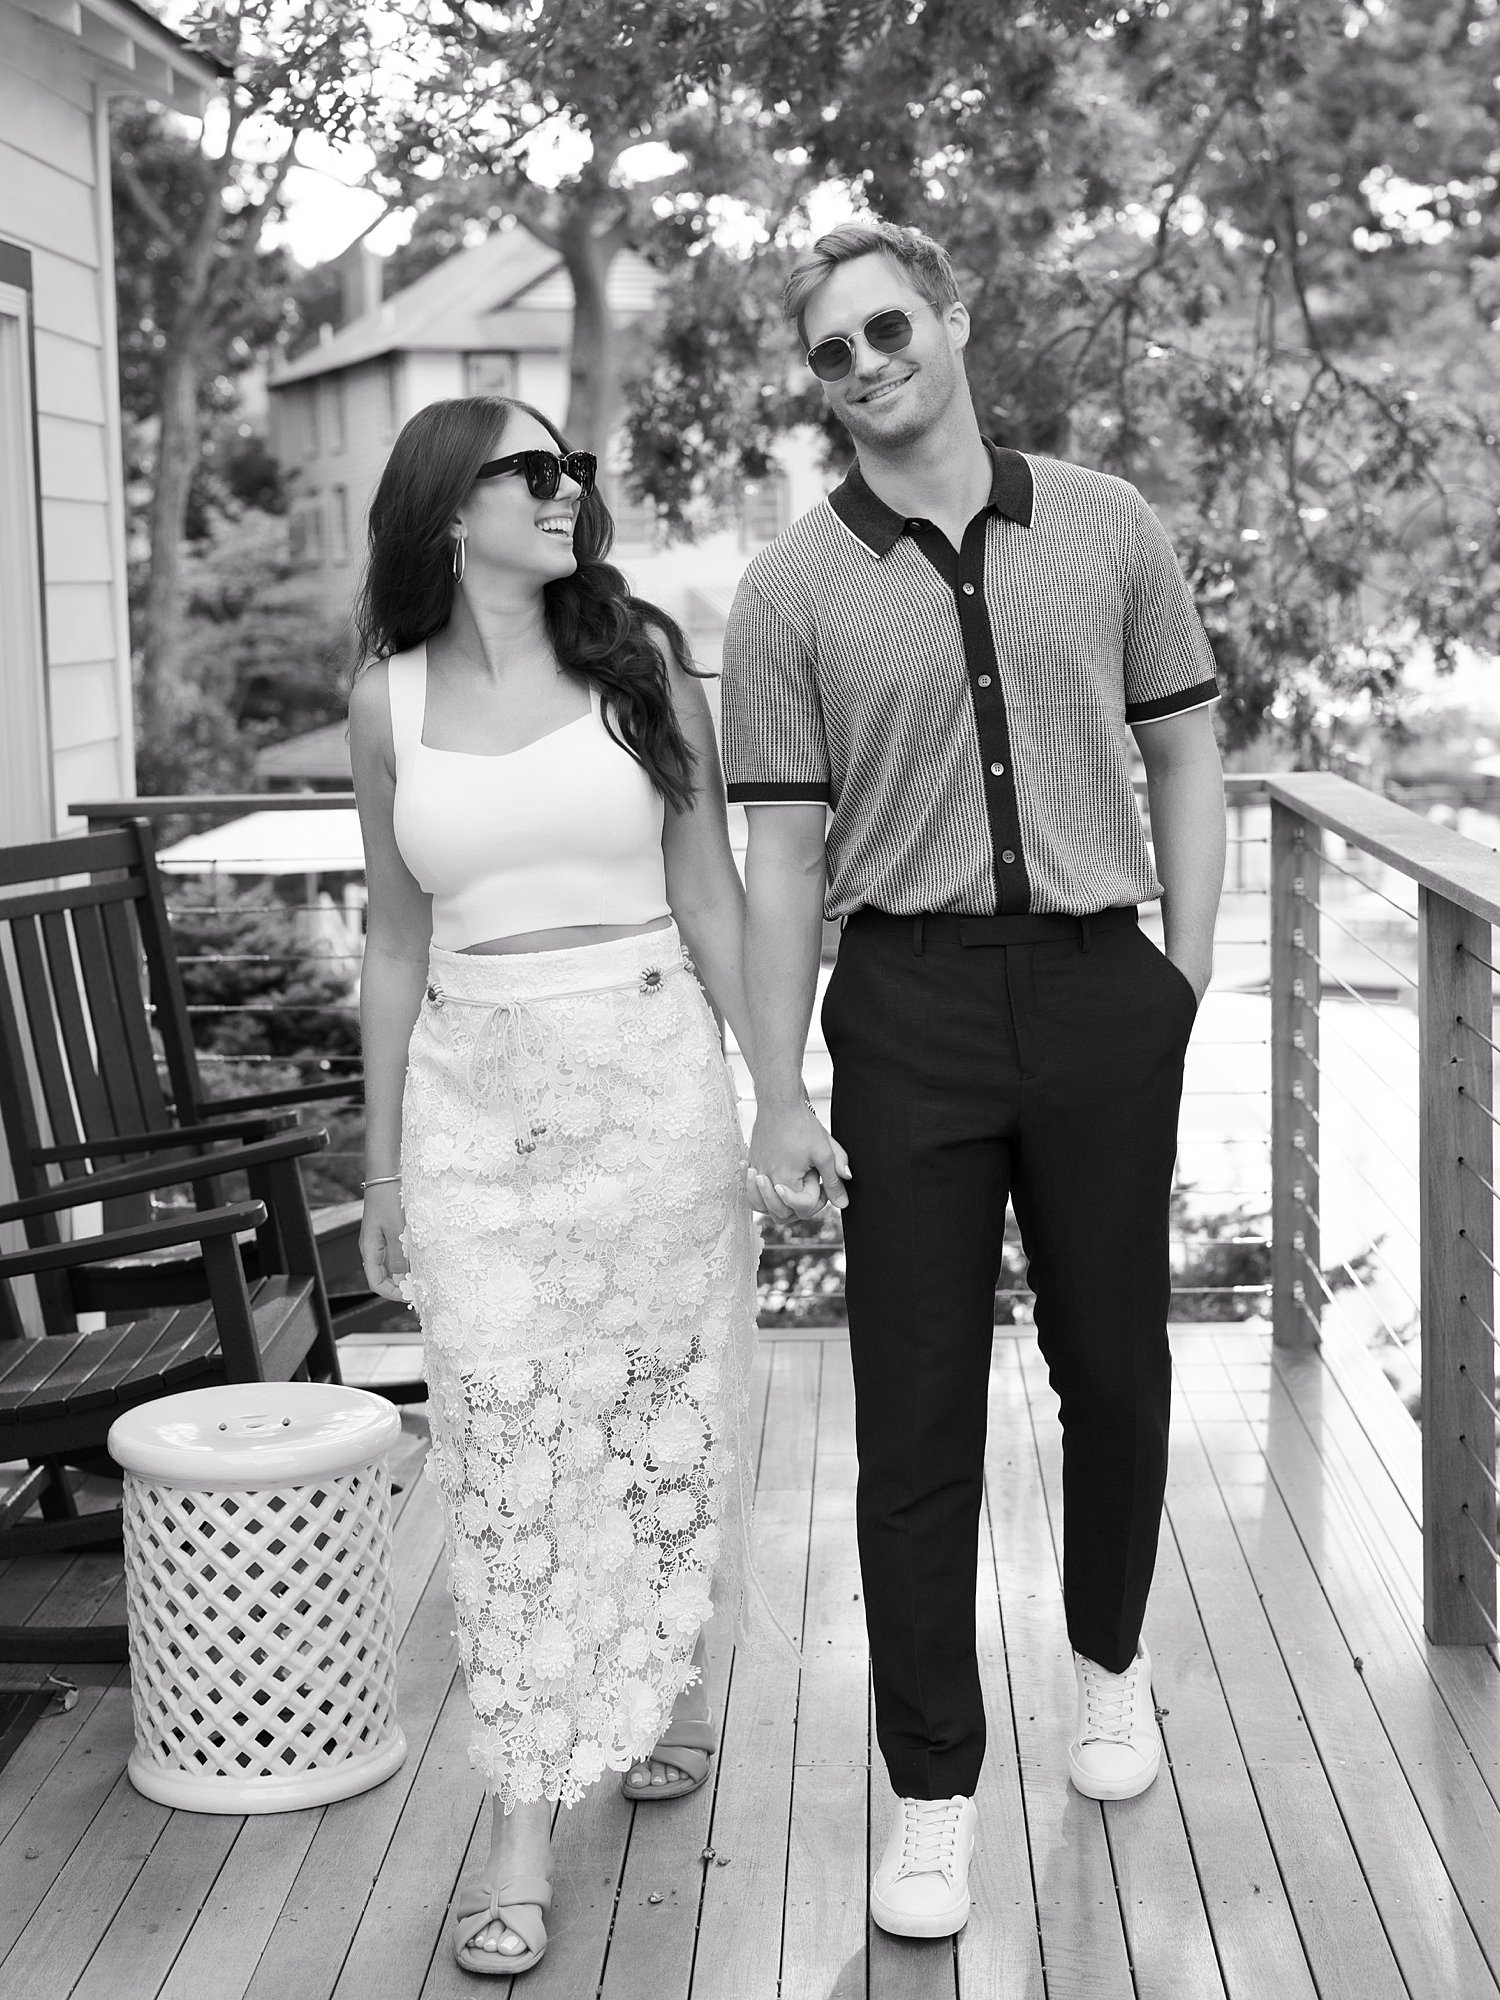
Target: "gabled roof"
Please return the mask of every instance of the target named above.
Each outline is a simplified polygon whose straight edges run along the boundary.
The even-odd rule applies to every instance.
[[[567,345],[571,290],[560,253],[547,247],[520,222],[498,228],[479,244],[449,257],[374,310],[355,319],[324,342],[272,374],[269,387],[280,388],[365,362],[386,353],[411,350],[489,351],[562,348]],[[638,255],[627,250],[615,258],[609,285],[610,304],[617,313],[630,314],[649,306],[656,276]]]
[[[75,40],[88,59],[116,90],[133,92],[190,115],[201,115],[208,97],[231,70],[217,58],[197,52],[138,0],[13,0],[18,7]]]

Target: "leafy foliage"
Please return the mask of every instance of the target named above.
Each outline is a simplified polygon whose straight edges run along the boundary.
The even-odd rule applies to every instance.
[[[630,429],[635,484],[680,532],[764,455],[769,435],[807,410],[792,340],[767,315],[790,257],[808,237],[806,195],[831,177],[847,184],[856,206],[929,229],[953,254],[973,320],[968,369],[982,426],[1004,442],[1089,463],[1135,480],[1166,516],[1197,592],[1225,688],[1220,724],[1231,749],[1271,731],[1301,764],[1333,759],[1337,721],[1353,709],[1396,727],[1404,672],[1419,653],[1450,666],[1463,646],[1500,646],[1500,413],[1494,397],[1496,274],[1493,78],[1500,25],[1489,3],[1434,8],[1409,0],[1364,8],[1339,0],[1152,0],[1109,10],[987,7],[976,0],[926,0],[928,4],[794,10],[814,30],[783,63],[774,37],[740,45],[736,89],[716,113],[752,126],[775,188],[736,186],[738,233],[717,229],[700,195],[669,190],[655,248],[669,273],[657,354],[634,392]],[[755,356],[748,380],[724,366]]]
[[[138,738],[138,780],[148,796],[253,790],[255,753],[268,744],[342,717],[352,653],[347,619],[330,613],[313,584],[297,572],[290,558],[286,519],[250,509],[235,519],[221,517],[185,557],[181,674],[196,698]]]

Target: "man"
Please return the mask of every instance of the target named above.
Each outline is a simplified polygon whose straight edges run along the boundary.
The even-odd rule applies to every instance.
[[[1007,1197],[1015,1208],[1034,1288],[1038,1339],[1062,1404],[1065,1518],[1064,1596],[1079,1695],[1068,1775],[1088,1797],[1129,1798],[1153,1782],[1161,1756],[1146,1652],[1139,1642],[1163,1505],[1169,1405],[1168,1218],[1184,1051],[1210,967],[1224,850],[1223,786],[1209,706],[1218,696],[1210,650],[1160,524],[1125,481],[991,445],[978,430],[963,365],[969,322],[946,255],[921,232],[868,221],[826,234],[793,271],[784,303],[859,461],[839,488],[749,565],[725,639],[724,707],[729,796],[749,807],[747,946],[759,1102],[751,1160],[764,1206],[779,1216],[843,1208],[859,1466],[857,1518],[880,1744],[899,1803],[894,1828],[872,1883],[872,1915],[898,1935],[947,1936],[964,1924],[985,1728],[973,1627],[987,1383]],[[800,1067],[816,984],[824,896],[844,932],[822,1014],[834,1071],[831,1142],[804,1096]],[[1155,866],[1130,781],[1127,727],[1146,765]],[[1136,905],[1163,896],[1166,955],[1138,927]]]

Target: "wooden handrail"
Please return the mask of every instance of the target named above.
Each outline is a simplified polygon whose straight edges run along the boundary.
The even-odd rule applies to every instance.
[[[1262,780],[1268,795],[1319,827],[1349,841],[1401,873],[1490,924],[1500,924],[1500,857],[1468,837],[1429,821],[1408,808],[1331,773],[1271,773]]]
[[[341,792],[158,796],[71,803],[68,808],[69,815],[87,819],[92,827],[97,822],[111,823],[133,818],[159,819],[189,814],[240,815],[261,811],[352,809],[356,803],[353,791]]]

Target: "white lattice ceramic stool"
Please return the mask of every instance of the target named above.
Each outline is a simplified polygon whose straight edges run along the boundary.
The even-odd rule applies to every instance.
[[[239,1814],[309,1807],[356,1794],[382,1781],[402,1764],[407,1746],[395,1716],[395,1632],[390,1561],[390,1482],[385,1457],[400,1431],[400,1413],[388,1402],[359,1388],[295,1382],[224,1386],[169,1396],[122,1414],[109,1431],[109,1450],[124,1470],[125,1559],[135,1742],[128,1773],[137,1790],[170,1807]]]

